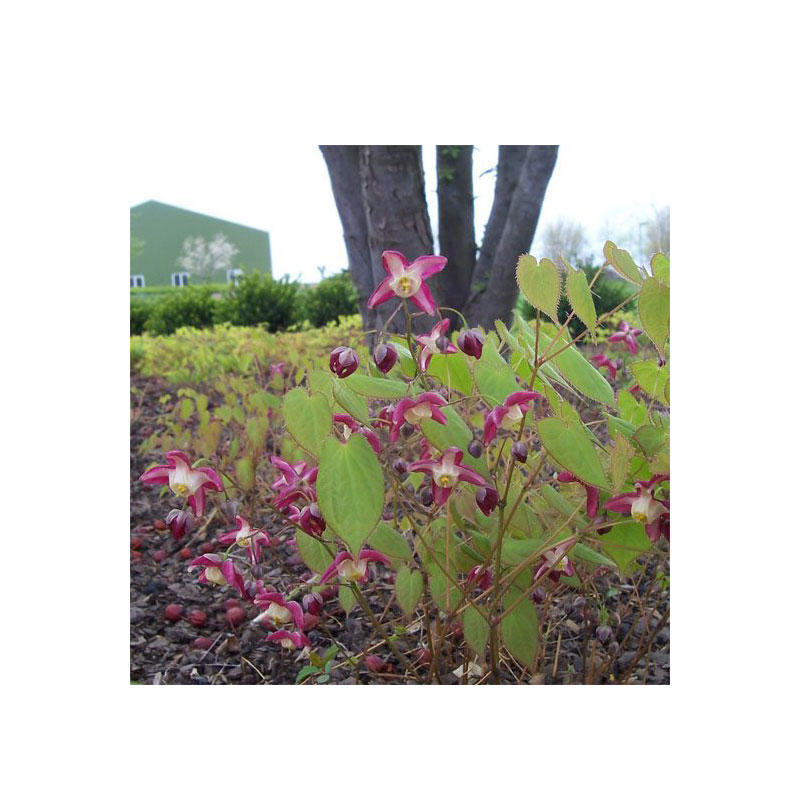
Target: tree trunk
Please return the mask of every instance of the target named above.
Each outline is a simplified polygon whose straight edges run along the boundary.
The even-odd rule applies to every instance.
[[[368,242],[366,213],[361,195],[361,187],[359,175],[359,146],[319,146],[328,169],[335,201],[342,225],[349,266],[349,272],[358,293],[358,302],[365,331],[374,328],[376,315],[374,310],[366,309],[366,302],[375,288],[370,251]]]
[[[497,318],[509,323],[518,294],[515,274],[516,264],[520,255],[530,250],[539,217],[546,189],[556,163],[558,146],[531,146],[528,151],[509,205],[504,226],[493,257],[489,280],[483,292],[473,295],[463,312],[472,325],[481,325],[487,330],[492,328]]]
[[[437,146],[437,170],[439,229],[439,252],[449,260],[446,269],[434,276],[430,282],[434,297],[441,298],[442,305],[461,310],[469,297],[475,265],[476,252],[474,220],[473,169],[473,145],[452,146]],[[454,327],[461,327],[459,316],[448,312]]]
[[[475,257],[471,146],[441,146],[437,148],[441,253],[448,258],[448,267],[430,280],[438,304],[462,310],[470,325],[481,325],[489,331],[497,318],[509,322],[518,294],[515,271],[518,256],[530,250],[545,192],[557,159],[558,146],[500,146],[497,181],[494,200],[477,261]],[[432,233],[425,199],[421,146],[320,146],[328,168],[339,214],[343,225],[351,275],[359,293],[360,306],[365,329],[381,328],[397,305],[389,302],[369,312],[365,302],[384,276],[380,256],[385,249],[399,250],[410,260],[433,252]],[[428,316],[415,317],[415,331],[428,330],[433,322]],[[404,329],[405,322],[399,314],[390,327],[395,331]]]
[[[361,190],[366,215],[369,247],[375,286],[386,277],[382,267],[381,255],[384,250],[400,251],[409,261],[433,252],[433,240],[424,190],[421,146],[361,146],[360,151],[360,168]],[[393,310],[386,304],[376,308],[378,327],[382,326]],[[405,320],[399,314],[392,323],[392,330],[405,330]],[[417,320],[416,330],[426,330],[431,326],[425,321]]]

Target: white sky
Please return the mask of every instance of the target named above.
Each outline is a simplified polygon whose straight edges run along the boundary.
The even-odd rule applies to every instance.
[[[270,232],[274,276],[288,275],[312,282],[319,279],[318,265],[327,267],[327,275],[347,266],[341,228],[323,159],[316,145],[265,146],[258,154],[244,149],[209,155],[199,170],[196,151],[189,149],[184,157],[173,152],[139,165],[129,190],[130,206],[152,199],[265,230]],[[636,250],[639,223],[650,218],[655,207],[670,204],[669,163],[662,148],[642,143],[599,144],[562,145],[545,200],[537,235],[553,220],[566,217],[584,224],[595,254],[599,254],[606,237]],[[497,145],[476,145],[474,154],[476,207],[476,238],[480,241],[493,198],[494,174],[478,176],[496,164]],[[424,145],[423,149],[428,207],[435,233],[436,229],[435,146]],[[531,251],[536,254],[536,240]]]

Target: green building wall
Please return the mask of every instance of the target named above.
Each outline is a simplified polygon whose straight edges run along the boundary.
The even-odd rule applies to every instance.
[[[181,253],[186,238],[201,236],[210,242],[220,232],[239,249],[230,266],[272,274],[269,236],[267,232],[154,201],[148,201],[130,209],[130,234],[142,243],[131,256],[131,275],[144,275],[146,286],[170,286],[172,274],[181,271],[176,262]],[[211,280],[215,283],[225,283],[227,277],[224,270],[218,270]]]

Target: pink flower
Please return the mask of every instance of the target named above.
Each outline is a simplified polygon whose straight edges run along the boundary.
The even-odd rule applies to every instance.
[[[622,366],[622,362],[618,360],[612,360],[607,356],[603,354],[597,354],[590,357],[590,359],[599,369],[604,367],[608,369],[611,379],[616,381],[617,372]]]
[[[416,461],[408,466],[408,471],[423,472],[432,476],[433,482],[433,500],[438,505],[444,505],[453,489],[457,486],[458,482],[462,480],[482,487],[486,481],[474,470],[461,464],[463,457],[463,451],[455,446],[447,449],[439,460],[432,459]]]
[[[301,632],[290,632],[282,630],[269,634],[266,638],[267,641],[279,643],[282,648],[289,650],[293,650],[311,646],[311,642],[305,634]]]
[[[305,533],[319,537],[326,528],[326,523],[320,512],[317,502],[312,502],[301,510],[297,507],[293,505],[288,506],[288,515],[289,520],[300,526]]]
[[[598,488],[588,484],[576,477],[573,473],[566,471],[562,471],[556,476],[559,482],[569,483],[576,482],[580,484],[584,487],[586,494],[586,513],[592,520],[598,515],[599,507],[599,492]]]
[[[489,517],[499,503],[499,496],[497,490],[490,486],[482,486],[476,492],[476,501],[479,508],[485,516]]]
[[[493,579],[493,574],[491,570],[484,566],[474,566],[468,574],[467,583],[474,583],[481,591],[485,591],[492,587]]]
[[[444,318],[434,326],[428,334],[416,336],[416,340],[421,346],[419,357],[420,368],[422,372],[426,371],[431,359],[434,354],[445,354],[458,353],[457,349],[447,337],[446,334],[450,326],[450,319]]]
[[[391,565],[390,558],[377,551],[363,548],[355,560],[348,552],[342,552],[337,555],[332,563],[325,571],[320,578],[320,584],[326,583],[335,573],[339,580],[345,582],[365,582],[367,578],[367,570],[369,562],[380,562],[387,566]]]
[[[482,332],[476,329],[469,329],[460,332],[457,338],[457,342],[459,349],[467,355],[473,357],[477,360],[481,359],[483,345],[485,338]]]
[[[569,559],[565,557],[565,553],[573,546],[573,540],[567,540],[554,548],[544,553],[542,562],[533,579],[537,580],[547,573],[550,579],[557,582],[562,575],[569,576],[573,576],[575,573],[574,567]]]
[[[210,583],[221,586],[229,585],[237,589],[242,597],[248,597],[242,576],[237,570],[232,560],[224,558],[216,554],[206,554],[195,559],[190,563],[189,570],[200,565],[205,568],[199,577],[199,583]]]
[[[392,414],[392,422],[389,439],[393,443],[397,441],[400,429],[405,422],[416,427],[425,419],[432,419],[441,424],[446,425],[447,419],[439,407],[446,405],[445,399],[435,392],[424,392],[415,398],[405,397],[398,402]]]
[[[172,509],[167,515],[165,521],[171,532],[175,541],[177,542],[194,529],[195,519],[192,513],[184,510]]]
[[[330,370],[334,372],[339,378],[345,378],[354,373],[357,369],[359,365],[359,359],[356,351],[351,348],[342,346],[338,346],[331,351],[330,355],[329,364]]]
[[[303,597],[302,601],[302,605],[305,611],[309,613],[317,616],[321,613],[324,601],[324,599],[321,594],[315,591],[312,591]]]
[[[210,468],[202,468],[194,469],[191,465],[188,457],[184,452],[175,450],[166,454],[168,464],[155,466],[145,471],[140,477],[141,481],[148,484],[157,484],[168,485],[175,494],[181,497],[188,497],[189,503],[196,516],[203,516],[205,509],[205,490],[223,491],[223,484],[217,472]]]
[[[277,456],[270,456],[271,463],[279,469],[281,474],[277,480],[272,483],[271,488],[278,492],[272,503],[283,512],[295,500],[302,498],[310,502],[316,501],[316,493],[314,486],[318,472],[318,467],[307,467],[306,462],[300,461],[292,465]]]
[[[639,350],[637,338],[643,332],[639,329],[633,328],[624,321],[620,321],[617,332],[610,336],[608,342],[624,342],[631,354],[635,355]]]
[[[375,364],[379,371],[385,374],[389,372],[394,366],[398,359],[398,352],[394,345],[390,343],[379,343],[375,348],[373,354],[373,359]]]
[[[656,542],[662,534],[669,540],[669,500],[657,500],[652,496],[658,484],[669,480],[669,474],[657,474],[647,481],[641,481],[635,482],[636,491],[621,494],[612,498],[604,504],[605,509],[630,516],[636,521],[644,524],[646,532],[652,542]]]
[[[393,297],[408,298],[421,310],[431,315],[435,313],[435,302],[424,280],[441,271],[448,261],[445,257],[429,255],[419,257],[410,264],[402,254],[396,251],[387,250],[382,253],[382,266],[388,277],[380,283],[368,300],[367,307],[371,309],[389,300]]]
[[[256,595],[254,602],[262,613],[256,617],[256,621],[266,620],[273,625],[286,625],[293,624],[301,631],[304,627],[303,609],[300,604],[294,600],[287,601],[281,593],[262,589]]]
[[[483,441],[485,447],[495,438],[499,427],[511,429],[520,421],[525,413],[531,409],[532,401],[542,397],[541,393],[530,391],[517,391],[508,396],[502,406],[496,406],[486,414]]]
[[[340,423],[343,427],[343,436],[346,442],[352,433],[359,433],[365,437],[376,454],[380,454],[381,450],[380,442],[377,436],[373,430],[362,425],[349,415],[345,414],[333,414],[334,423]]]
[[[253,564],[257,563],[260,553],[261,546],[269,547],[272,544],[269,538],[262,530],[253,530],[247,521],[242,517],[237,515],[235,518],[236,528],[232,530],[218,535],[218,542],[223,545],[230,545],[234,543],[242,547],[246,547],[248,556]]]

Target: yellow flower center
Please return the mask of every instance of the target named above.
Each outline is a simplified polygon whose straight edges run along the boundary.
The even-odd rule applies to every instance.
[[[446,487],[450,486],[451,482],[451,477],[446,474],[439,476],[438,482],[439,486],[446,488]]]
[[[188,487],[184,484],[179,483],[172,486],[173,490],[175,494],[179,496],[185,496],[188,492]]]
[[[400,289],[404,292],[409,292],[412,286],[411,280],[407,277],[404,277],[399,280],[398,285]]]
[[[221,571],[218,567],[206,567],[205,574],[206,580],[210,583],[223,586],[227,583]]]

